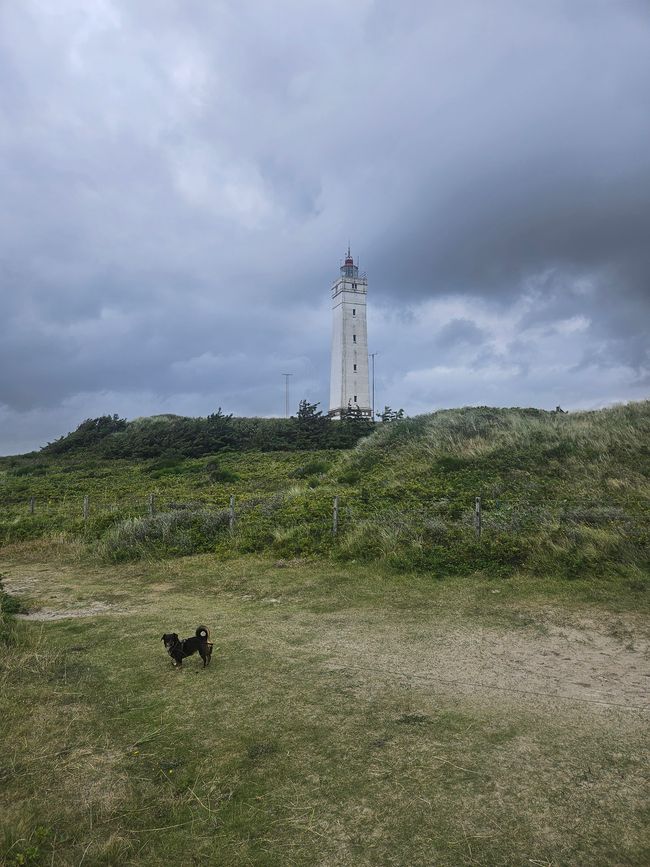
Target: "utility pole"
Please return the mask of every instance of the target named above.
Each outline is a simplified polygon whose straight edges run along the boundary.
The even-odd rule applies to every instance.
[[[282,373],[281,375],[285,377],[285,418],[289,418],[289,378],[294,374],[290,373]]]
[[[372,361],[372,418],[374,422],[375,416],[375,356],[380,353],[375,352],[369,354]]]

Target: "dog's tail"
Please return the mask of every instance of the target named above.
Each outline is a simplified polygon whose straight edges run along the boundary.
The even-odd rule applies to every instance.
[[[208,641],[209,637],[209,629],[205,626],[201,625],[197,627],[195,634],[197,638],[203,641]]]

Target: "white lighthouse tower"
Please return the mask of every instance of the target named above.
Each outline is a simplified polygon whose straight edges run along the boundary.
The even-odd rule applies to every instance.
[[[348,409],[358,409],[365,417],[372,417],[369,389],[367,326],[366,320],[367,276],[359,273],[358,265],[354,263],[349,246],[347,256],[340,268],[340,276],[334,283],[331,290],[333,318],[329,414],[333,418],[341,419],[341,413]]]

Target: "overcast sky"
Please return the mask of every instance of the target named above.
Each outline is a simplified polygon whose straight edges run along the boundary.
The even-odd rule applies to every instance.
[[[369,347],[376,357],[376,402],[415,413],[468,404],[587,408],[648,397],[650,375],[650,1],[641,0],[109,0],[0,0],[0,455],[37,448],[94,416],[115,412],[130,418],[164,412],[204,416],[219,407],[239,415],[283,415],[285,372],[292,372],[292,406],[303,396],[327,409],[330,329],[329,290],[349,241],[369,279]]]

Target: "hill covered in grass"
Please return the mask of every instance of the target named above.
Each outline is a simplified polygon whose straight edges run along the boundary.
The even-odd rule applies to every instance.
[[[295,416],[288,418],[237,418],[218,411],[205,417],[188,417],[169,414],[138,418],[131,421],[110,415],[85,420],[75,430],[45,446],[40,452],[46,456],[85,455],[109,459],[145,459],[165,457],[196,457],[226,451],[276,451],[350,448],[362,437],[369,434],[374,426],[372,421],[363,417],[359,411],[350,409],[340,422],[335,423],[314,404],[302,400]]]
[[[108,458],[88,446],[0,460],[0,647],[0,712],[13,745],[0,760],[4,818],[0,855],[2,864],[288,863],[354,863],[368,854],[377,864],[449,864],[646,864],[643,660],[648,644],[642,609],[647,607],[650,403],[570,415],[486,408],[452,410],[385,424],[350,449],[226,450],[195,456],[168,453],[144,459]],[[159,637],[171,628],[190,636],[197,623],[208,623],[216,643],[212,665],[204,671],[195,656],[174,670]],[[484,508],[480,540],[472,523],[476,496]],[[333,533],[334,499],[338,502],[338,533]],[[35,623],[17,618],[23,604]]]
[[[109,459],[83,449],[1,461],[3,503],[0,531],[5,542],[62,532],[83,542],[96,555],[109,561],[210,551],[225,557],[237,552],[267,552],[283,558],[315,555],[367,562],[382,562],[394,569],[429,572],[432,576],[479,573],[489,576],[579,582],[600,592],[644,593],[649,572],[650,460],[650,401],[591,412],[565,414],[523,409],[470,408],[449,410],[381,425],[351,449],[221,451],[195,458],[176,455],[137,460]],[[482,532],[479,540],[473,522],[475,497],[482,501]],[[333,535],[333,497],[338,497],[338,533]],[[89,515],[83,520],[81,500],[89,496]],[[235,497],[235,523],[229,512],[230,497]],[[35,497],[34,515],[28,512],[29,497]],[[149,515],[149,495],[154,495],[154,513]]]

